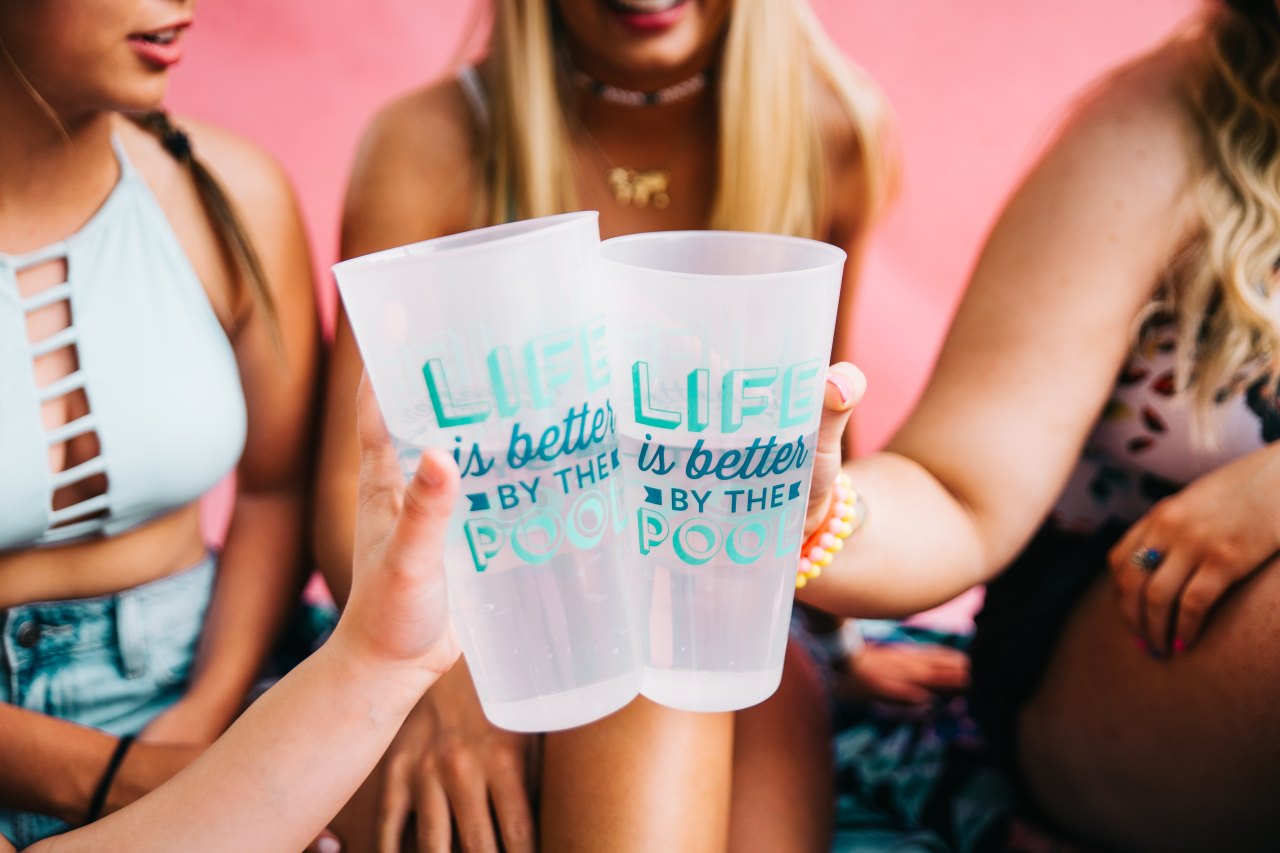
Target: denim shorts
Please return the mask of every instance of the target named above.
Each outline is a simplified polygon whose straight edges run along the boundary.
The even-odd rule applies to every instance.
[[[92,598],[33,603],[0,610],[0,701],[119,735],[134,734],[184,695],[216,575],[216,558],[212,554],[199,564],[173,575],[119,593]],[[0,831],[20,849],[70,827],[52,817],[0,809]]]

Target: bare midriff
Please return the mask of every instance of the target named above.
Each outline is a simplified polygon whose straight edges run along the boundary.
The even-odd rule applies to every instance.
[[[99,538],[68,544],[0,554],[0,609],[35,602],[93,597],[115,593],[172,575],[201,561],[207,551],[200,532],[198,503],[193,503],[127,533],[108,539]]]

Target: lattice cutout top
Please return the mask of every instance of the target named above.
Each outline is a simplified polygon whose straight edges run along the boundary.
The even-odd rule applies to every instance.
[[[118,140],[114,141],[121,176],[106,201],[83,227],[61,242],[21,255],[0,254],[0,551],[43,546],[121,533],[198,499],[235,465],[243,449],[246,430],[245,403],[234,353],[199,280],[149,187],[131,166]],[[35,285],[19,279],[39,267],[66,266],[65,281]]]

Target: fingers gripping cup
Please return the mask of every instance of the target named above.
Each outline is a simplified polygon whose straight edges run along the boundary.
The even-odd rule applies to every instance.
[[[448,537],[446,563],[451,609],[485,715],[498,726],[519,731],[549,731],[587,723],[618,709],[638,694],[640,673],[624,553],[621,470],[616,441],[616,414],[609,400],[610,365],[597,277],[599,242],[596,214],[592,211],[512,223],[433,240],[348,261],[334,267],[342,298],[379,402],[408,474],[425,446],[451,449],[462,473],[462,495]]]
[[[632,525],[628,531],[641,585],[637,603],[645,664],[642,693],[656,702],[687,710],[722,711],[748,707],[772,695],[780,681],[820,413],[845,253],[827,243],[770,235],[700,231],[634,235],[608,240],[601,246],[614,356],[613,392]]]

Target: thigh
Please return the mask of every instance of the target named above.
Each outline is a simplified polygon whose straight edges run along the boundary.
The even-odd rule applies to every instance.
[[[731,763],[733,748],[733,715],[685,712],[662,707],[640,697],[622,710],[594,724],[545,736],[541,798],[541,848],[550,851],[649,851],[653,850],[722,851],[727,842]]]
[[[1073,614],[1049,664],[1043,684],[1021,715],[1018,736],[1021,769],[1032,795],[1048,817],[1074,833],[1117,848],[1139,850],[1274,849],[1280,821],[1280,663],[1280,572],[1272,565],[1233,592],[1213,615],[1198,646],[1167,661],[1154,660],[1138,649],[1121,620],[1116,596],[1105,577],[1094,585]]]
[[[733,715],[675,711],[638,698],[622,710],[590,725],[542,736],[540,754],[530,759],[541,766],[537,793],[540,848],[549,851],[607,851],[619,853],[630,850],[724,851],[726,845],[733,741]],[[376,850],[376,825],[382,770],[379,765],[329,826],[342,840],[344,853]],[[401,839],[404,852],[417,849],[411,830]]]
[[[798,642],[789,642],[781,686],[766,702],[736,714],[729,849],[733,851],[823,851],[829,848],[834,809],[833,774],[830,721],[827,711],[825,690],[814,663]]]

